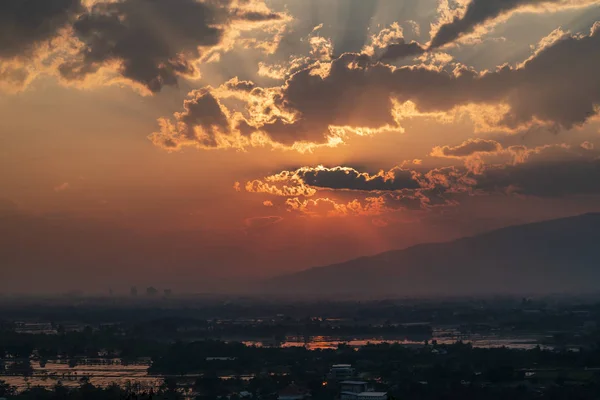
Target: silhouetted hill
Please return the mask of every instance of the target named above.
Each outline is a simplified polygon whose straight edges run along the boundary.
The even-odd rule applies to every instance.
[[[422,244],[402,250],[387,252],[370,257],[364,257],[337,264],[309,269],[298,273],[277,277],[265,282],[264,290],[273,293],[326,295],[330,294],[385,295],[451,295],[497,293],[535,293],[600,292],[600,214],[587,214],[579,216],[509,227],[482,234],[445,243]]]

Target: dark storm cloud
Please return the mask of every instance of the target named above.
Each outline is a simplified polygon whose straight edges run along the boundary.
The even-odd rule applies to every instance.
[[[470,139],[456,146],[446,146],[434,148],[432,155],[450,157],[466,157],[478,153],[490,153],[502,150],[502,146],[494,140],[482,139],[475,138],[477,139]]]
[[[486,170],[477,180],[476,188],[484,191],[505,190],[522,194],[543,197],[558,197],[570,195],[595,195],[600,194],[600,160],[575,160],[564,162],[540,163],[528,163],[497,169]]]
[[[528,148],[521,146],[497,150],[505,152],[519,153],[519,157],[504,163],[488,163],[482,160],[481,168],[473,170],[465,166],[454,166],[416,171],[396,167],[386,172],[371,174],[348,167],[303,167],[293,171],[283,171],[278,174],[266,177],[263,181],[253,181],[251,185],[246,185],[246,191],[288,197],[286,204],[289,209],[309,215],[343,216],[379,215],[400,210],[428,210],[439,207],[457,206],[466,196],[480,195],[517,194],[540,197],[557,197],[573,195],[600,195],[600,153],[587,144],[583,147],[560,144]],[[288,189],[285,193],[273,190],[272,184],[286,185]],[[455,153],[463,155],[475,154],[466,150]],[[308,187],[314,190],[300,190]]]
[[[419,112],[449,112],[460,106],[476,105],[507,106],[501,113],[497,111],[493,118],[484,118],[490,127],[515,130],[527,128],[534,124],[542,124],[557,129],[569,129],[583,124],[596,113],[600,100],[600,23],[594,25],[590,33],[564,37],[541,46],[532,57],[518,66],[504,66],[494,71],[479,72],[460,66],[450,71],[421,65],[396,68],[376,61],[366,54],[346,53],[335,59],[324,69],[321,62],[294,73],[282,86],[267,88],[256,87],[249,92],[247,87],[240,89],[238,97],[247,103],[244,117],[232,123],[246,137],[255,132],[266,134],[271,143],[288,146],[303,144],[324,144],[341,131],[343,135],[355,129],[370,129],[371,134],[383,129],[399,129],[402,110],[394,110],[394,101],[401,104],[411,100]],[[167,140],[175,140],[172,131],[164,130],[157,134]]]
[[[457,192],[470,192],[482,194],[507,193],[514,193],[539,197],[559,197],[573,195],[600,195],[600,153],[592,148],[586,141],[587,146],[570,146],[562,144],[540,146],[535,148],[527,148],[523,146],[514,146],[498,150],[507,153],[511,153],[516,157],[507,163],[488,163],[483,160],[481,166],[475,171],[465,168],[459,167],[436,169],[424,174],[428,182],[446,182],[442,185],[436,185],[440,190]]]
[[[442,25],[432,39],[430,46],[432,48],[437,48],[454,41],[465,34],[473,32],[476,27],[505,13],[524,5],[546,3],[552,0],[472,0],[467,7],[465,13],[462,17],[455,17],[452,22]]]
[[[467,174],[466,168],[449,167],[434,169],[423,173],[398,166],[391,169],[374,174],[359,171],[353,168],[340,166],[331,168],[319,166],[317,167],[303,167],[293,171],[283,171],[277,174],[265,177],[261,180],[250,181],[244,187],[247,192],[256,193],[264,193],[276,196],[291,197],[313,197],[319,195],[321,190],[336,191],[342,193],[363,192],[364,196],[388,200],[394,200],[405,209],[411,205],[426,203],[430,205],[443,202],[442,195],[447,192],[462,192],[469,191],[474,182]]]
[[[463,17],[456,17],[450,22],[442,25],[435,34],[430,43],[430,48],[435,49],[455,41],[464,35],[471,33],[479,26],[498,17],[527,6],[541,6],[545,5],[558,7],[576,4],[582,5],[593,4],[593,1],[582,0],[578,1],[548,0],[472,0],[467,6]]]
[[[565,38],[542,50],[518,68],[504,67],[497,71],[480,74],[467,69],[450,72],[421,67],[392,68],[378,63],[374,64],[363,55],[345,54],[333,62],[329,74],[324,77],[309,69],[294,74],[274,99],[277,106],[298,116],[292,124],[277,117],[259,127],[279,143],[289,143],[301,139],[322,143],[328,133],[328,126],[347,126],[377,128],[395,124],[391,111],[393,97],[401,102],[412,100],[420,111],[448,111],[457,106],[471,104],[506,104],[511,108],[500,120],[499,125],[515,129],[534,120],[552,124],[559,128],[569,129],[582,124],[597,112],[595,108],[600,102],[600,40],[600,24],[596,24],[589,36]]]
[[[308,185],[316,187],[334,189],[343,189],[369,191],[386,191],[408,189],[415,189],[420,187],[413,171],[395,168],[385,173],[382,172],[375,175],[371,175],[367,173],[362,173],[354,169],[345,167],[335,167],[333,168],[302,168],[294,173]]]
[[[328,168],[319,165],[318,167],[303,167],[296,170],[285,170],[273,175],[247,182],[244,187],[247,192],[258,193],[264,193],[276,196],[287,197],[312,197],[320,189],[374,192],[410,190],[420,188],[419,174],[413,171],[397,167],[386,172],[382,171],[376,174],[370,174],[366,172],[361,172],[353,168],[340,166]]]
[[[66,26],[82,9],[80,0],[1,0],[0,5],[0,58],[8,58],[27,54],[38,44],[54,37],[60,29]]]
[[[280,15],[276,13],[234,9],[230,0],[214,0],[202,2],[195,0],[126,0],[119,2],[105,2],[95,4],[90,11],[80,16],[74,25],[75,34],[85,45],[80,53],[79,60],[67,62],[60,67],[61,75],[68,80],[82,78],[111,62],[121,63],[120,72],[124,77],[143,85],[153,92],[160,91],[164,85],[176,85],[178,75],[193,75],[197,73],[191,61],[201,56],[199,47],[216,47],[222,40],[225,30],[233,21],[260,22],[279,19]],[[245,0],[242,4],[251,4]]]
[[[373,65],[369,56],[347,53],[332,62],[329,74],[324,77],[314,73],[313,67],[298,72],[289,79],[280,92],[275,94],[273,100],[277,107],[288,112],[297,114],[295,120],[291,122],[275,115],[259,126],[260,130],[266,132],[274,141],[288,145],[301,141],[320,143],[325,142],[329,126],[355,126],[377,128],[385,124],[394,125],[395,122],[390,111],[392,105],[389,81],[393,79],[391,68],[381,65]]]
[[[419,55],[424,53],[425,49],[418,43],[414,41],[410,42],[406,42],[403,39],[397,43],[388,45],[381,56],[380,55],[380,60],[385,62],[387,61],[391,61],[407,57]]]
[[[474,188],[487,192],[506,191],[540,197],[558,197],[570,195],[600,195],[600,161],[598,152],[583,148],[571,148],[567,146],[545,146],[533,150],[525,162],[503,166],[493,166],[484,169],[482,173],[474,178],[478,181]]]
[[[330,168],[320,166],[316,167],[303,167],[293,171],[285,171],[257,180],[248,182],[244,187],[247,192],[287,197],[285,204],[287,210],[310,216],[344,217],[349,216],[374,216],[404,210],[429,210],[436,207],[452,206],[458,204],[451,198],[457,194],[470,191],[473,181],[465,176],[465,169],[451,168],[443,168],[429,171],[425,174],[399,167],[373,174],[342,166]]]
[[[511,128],[534,118],[555,123],[559,127],[567,129],[581,125],[598,112],[596,108],[600,103],[600,76],[597,72],[600,67],[600,23],[596,22],[589,36],[579,37],[567,37],[542,50],[528,61],[523,67],[515,70],[503,70],[489,77],[501,84],[504,82],[509,86],[503,90],[511,109],[502,122]]]

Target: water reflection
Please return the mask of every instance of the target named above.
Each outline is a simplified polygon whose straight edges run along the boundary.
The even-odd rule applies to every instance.
[[[421,337],[415,336],[402,338],[394,337],[351,337],[317,336],[308,338],[295,336],[288,336],[284,341],[264,340],[243,341],[244,344],[262,347],[279,347],[283,348],[292,347],[304,347],[310,350],[325,349],[335,349],[340,345],[345,345],[357,348],[370,344],[374,345],[381,344],[396,344],[419,347],[424,345],[426,341],[430,343],[435,341],[438,344],[450,345],[459,341],[472,344],[473,347],[485,348],[500,347],[505,347],[513,349],[532,349],[539,345],[540,339],[543,339],[538,335],[511,337],[498,335],[462,334],[458,330],[449,329],[434,330],[433,336]]]
[[[52,388],[59,382],[66,386],[79,386],[84,378],[96,386],[107,386],[114,384],[138,390],[148,390],[152,388],[156,388],[163,382],[164,376],[148,375],[148,368],[151,364],[150,359],[141,359],[134,362],[124,362],[119,359],[109,359],[103,358],[89,359],[78,359],[76,366],[69,365],[68,360],[51,360],[42,365],[38,362],[32,362],[33,373],[30,377],[16,376],[0,376],[0,379],[21,390],[37,386]],[[515,349],[531,349],[537,346],[542,337],[536,336],[526,336],[514,337],[472,334],[466,336],[455,330],[441,329],[434,331],[433,335],[426,338],[355,337],[351,338],[347,337],[319,336],[309,337],[287,336],[284,341],[265,340],[243,341],[246,345],[266,347],[304,347],[310,350],[325,349],[334,349],[343,344],[357,348],[370,344],[396,343],[401,345],[419,347],[424,345],[426,340],[430,343],[435,341],[439,344],[452,344],[459,340],[479,348],[504,347]],[[235,376],[221,376],[222,379],[237,379],[248,380],[253,379],[253,375]],[[198,377],[189,375],[185,378],[192,379]]]
[[[79,386],[84,378],[96,386],[108,386],[114,383],[125,387],[129,387],[139,390],[147,390],[157,387],[163,381],[162,377],[148,375],[147,370],[150,365],[149,360],[139,360],[133,363],[125,363],[118,359],[87,359],[78,361],[77,366],[71,367],[67,360],[51,360],[41,366],[39,362],[32,362],[33,373],[30,377],[16,376],[0,376],[0,379],[21,390],[38,386],[49,388],[54,387],[59,381],[65,386],[72,387]]]

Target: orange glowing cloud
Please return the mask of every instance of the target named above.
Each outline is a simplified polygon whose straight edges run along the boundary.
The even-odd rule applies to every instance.
[[[311,217],[336,217],[359,216],[377,216],[389,211],[385,206],[383,197],[368,197],[362,201],[356,199],[346,203],[339,203],[329,198],[324,198],[301,200],[297,198],[286,199],[286,204],[288,211],[295,212]]]
[[[57,49],[56,61],[35,72],[58,76],[60,83],[81,87],[103,84],[116,84],[129,85],[142,94],[154,94],[166,86],[176,86],[180,77],[194,80],[200,77],[198,65],[218,59],[220,54],[231,50],[236,45],[255,48],[271,53],[277,48],[286,25],[292,20],[288,14],[272,12],[263,0],[226,0],[215,2],[191,0],[125,0],[121,1],[103,0],[92,1],[70,0],[61,1],[33,0],[25,13],[12,1],[0,4],[0,24],[6,26],[0,39],[0,78],[15,75],[4,63],[3,59],[34,59],[30,56],[38,47],[46,45],[61,35],[72,44],[66,53],[67,46]]]
[[[439,18],[437,22],[432,24],[431,31],[432,38],[428,48],[435,49],[459,41],[477,42],[494,26],[501,22],[506,20],[516,13],[523,12],[537,13],[556,12],[574,8],[583,8],[598,4],[593,0],[523,0],[501,1],[475,0],[451,3],[447,0],[441,0],[438,9]]]
[[[498,193],[524,194],[544,196],[563,192],[557,188],[552,191],[539,186],[545,168],[551,168],[557,177],[562,170],[574,175],[568,181],[561,184],[572,192],[600,192],[600,186],[593,184],[586,176],[600,176],[600,165],[598,154],[591,142],[574,147],[563,144],[545,145],[533,148],[522,146],[503,147],[497,142],[490,140],[469,140],[457,146],[440,146],[431,154],[465,162],[461,165],[426,170],[418,163],[411,163],[421,171],[405,169],[407,164],[374,174],[359,171],[349,167],[304,167],[268,176],[260,180],[249,181],[243,186],[246,192],[266,194],[286,198],[284,205],[287,210],[300,215],[314,217],[346,217],[377,216],[402,211],[425,211],[458,205],[464,196],[487,195]],[[272,206],[272,202],[268,200],[262,204]],[[243,188],[240,183],[236,188]]]
[[[202,148],[265,146],[306,151],[317,146],[335,146],[343,143],[349,134],[368,135],[392,131],[403,132],[402,121],[413,118],[427,118],[446,123],[453,122],[467,114],[478,130],[501,130],[515,132],[537,125],[544,125],[559,129],[570,129],[585,123],[598,112],[599,94],[593,89],[597,84],[600,59],[593,50],[600,46],[600,24],[595,24],[589,35],[561,36],[561,40],[551,40],[537,50],[535,54],[517,67],[504,66],[495,71],[478,72],[462,65],[455,65],[452,70],[424,65],[395,67],[375,61],[367,54],[346,53],[328,63],[326,70],[322,69],[323,62],[311,64],[289,76],[282,86],[260,87],[250,83],[241,88],[227,84],[217,88],[205,87],[201,92],[206,94],[198,98],[197,91],[191,92],[192,101],[205,101],[204,96],[211,96],[220,107],[211,107],[215,112],[184,120],[179,117],[189,112],[194,104],[186,100],[184,112],[175,114],[173,119],[161,118],[161,130],[151,136],[153,142],[170,149],[191,146]],[[202,134],[197,137],[186,135],[199,127],[204,132],[214,119],[219,120],[220,139],[207,142]],[[234,99],[243,105],[230,109],[223,106],[223,99]],[[573,72],[571,59],[577,55],[578,74]]]

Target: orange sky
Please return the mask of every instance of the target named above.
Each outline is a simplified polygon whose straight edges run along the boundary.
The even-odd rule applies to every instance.
[[[482,8],[481,1],[425,0],[242,0],[212,1],[190,0],[119,0],[39,0],[40,7],[24,10],[20,0],[7,0],[0,7],[0,290],[39,292],[78,289],[98,291],[160,282],[185,291],[203,290],[224,279],[269,276],[430,241],[443,241],[512,224],[599,210],[600,134],[600,2],[591,0],[547,0],[534,7],[526,0]]]

